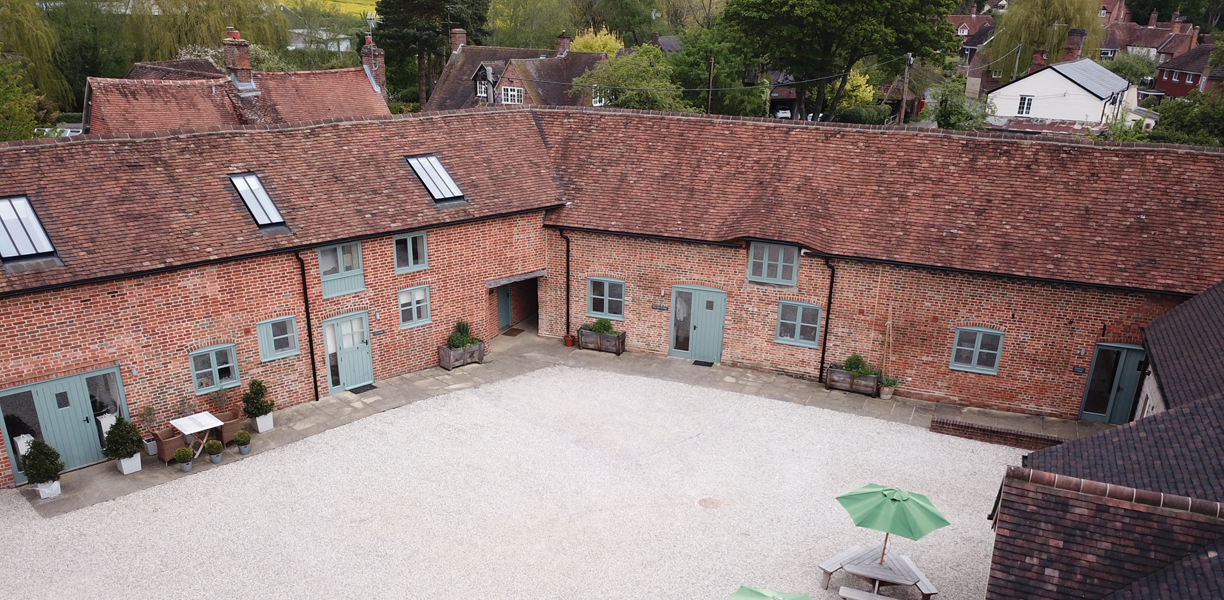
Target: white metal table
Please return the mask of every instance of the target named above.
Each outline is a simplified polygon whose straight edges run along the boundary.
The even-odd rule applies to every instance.
[[[211,429],[220,427],[224,424],[208,411],[206,411],[170,421],[171,425],[186,435],[192,435],[203,431],[205,434],[202,439],[198,439],[200,446],[195,451],[195,458],[201,453],[208,438],[208,433]]]

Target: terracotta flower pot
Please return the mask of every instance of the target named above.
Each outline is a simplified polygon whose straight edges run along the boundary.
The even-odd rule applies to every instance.
[[[566,347],[571,347],[575,344],[575,339],[573,335],[568,334],[564,336],[564,343]]]

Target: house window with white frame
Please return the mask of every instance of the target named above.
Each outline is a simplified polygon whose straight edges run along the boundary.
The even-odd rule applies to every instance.
[[[967,26],[963,24],[962,24],[958,30],[958,35],[962,36],[966,36],[969,34],[969,30]]]
[[[477,81],[475,84],[475,95],[477,98],[486,99],[488,98],[488,89],[485,82],[481,81]]]
[[[1002,76],[1002,71],[1000,70],[992,70],[990,73],[991,77],[995,79],[1000,79]]]
[[[1033,96],[1024,96],[1020,96],[1019,105],[1017,111],[1017,115],[1030,115],[1033,101]]]
[[[523,88],[515,87],[503,87],[502,92],[503,104],[523,104],[524,102]]]
[[[1172,79],[1175,83],[1180,81],[1180,72],[1175,71],[1174,70]]]
[[[1190,73],[1189,72],[1186,76],[1186,83],[1189,84],[1193,84],[1194,82],[1194,74]]]

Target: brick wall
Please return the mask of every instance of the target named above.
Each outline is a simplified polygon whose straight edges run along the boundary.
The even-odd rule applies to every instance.
[[[928,429],[933,432],[991,443],[1029,450],[1038,450],[1054,446],[1062,443],[1066,440],[1053,436],[1026,432],[970,423],[954,420],[933,418]]]
[[[194,395],[187,353],[212,344],[235,343],[242,387],[228,389],[229,407],[240,406],[241,392],[252,379],[265,380],[278,409],[313,400],[308,344],[299,265],[291,253],[0,300],[0,382],[0,390],[106,367],[119,366],[129,412],[135,414],[148,405],[155,407],[159,427],[175,416],[180,401],[196,401],[200,410],[215,410],[206,397]],[[369,330],[385,332],[371,337],[374,376],[380,379],[434,365],[441,345],[459,318],[471,321],[475,333],[486,339],[497,332],[496,311],[491,322],[482,307],[488,296],[485,281],[544,268],[542,212],[430,230],[427,234],[429,269],[396,275],[391,236],[362,242],[366,291],[323,300],[316,250],[302,251],[314,325],[320,395],[327,395],[322,320],[361,309],[369,311]],[[274,317],[296,315],[301,354],[264,363],[260,361],[255,323]],[[430,284],[432,324],[405,330],[399,328],[397,291],[422,284]],[[0,454],[0,488],[14,485],[6,442]]]
[[[900,380],[899,395],[957,404],[1071,418],[1077,417],[1095,342],[1140,342],[1139,328],[1179,303],[1179,299],[1151,294],[1130,293],[850,261],[838,260],[827,361],[836,362],[855,352]],[[728,292],[723,355],[724,363],[814,378],[819,376],[820,350],[774,343],[778,301],[795,300],[826,307],[829,270],[821,258],[801,257],[798,286],[765,285],[746,282],[746,249],[568,231],[572,241],[572,329],[592,320],[586,316],[586,277],[612,277],[626,282],[626,318],[616,327],[626,330],[629,350],[667,353],[671,312],[652,309],[652,305],[670,306],[672,284],[700,284]],[[954,333],[957,326],[985,326],[1006,333],[997,376],[950,370]],[[556,231],[549,230],[548,278],[541,282],[541,333],[550,336],[564,335],[565,244]],[[828,321],[828,313],[822,315],[822,332]]]

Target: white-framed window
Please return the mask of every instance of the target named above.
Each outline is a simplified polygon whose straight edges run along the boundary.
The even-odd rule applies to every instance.
[[[401,320],[401,330],[431,323],[429,285],[409,288],[398,292],[398,298]]]
[[[508,104],[524,104],[524,92],[523,88],[515,87],[502,87],[502,93],[503,103]]]
[[[1033,101],[1033,96],[1020,96],[1019,105],[1017,111],[1017,115],[1030,115]]]
[[[592,86],[592,106],[597,107],[601,107],[606,104],[606,100],[600,92],[598,86]]]
[[[1194,82],[1194,74],[1190,73],[1189,72],[1186,76],[1186,83],[1189,84],[1193,84]]]
[[[487,99],[488,95],[488,90],[485,82],[477,81],[475,84],[475,96],[478,98]]]
[[[596,318],[607,318],[613,320],[624,320],[624,281],[606,278],[588,278],[588,316]]]
[[[257,332],[261,361],[264,362],[299,354],[298,340],[295,317],[280,317],[257,323]]]
[[[244,173],[240,174],[231,174],[229,177],[255,220],[260,227],[283,225],[284,219],[264,188],[257,174],[253,173]]]
[[[203,395],[222,389],[238,386],[240,382],[235,356],[235,347],[232,343],[224,345],[212,346],[191,353],[189,357],[193,379],[193,386],[197,395]]]
[[[992,78],[996,79],[1000,79],[1002,76],[1002,71],[1000,70],[992,70],[990,73]]]
[[[1180,80],[1180,72],[1176,71],[1173,72],[1172,80],[1175,82],[1179,82]]]
[[[1106,8],[1102,7],[1099,12],[1099,16],[1101,17],[1105,17],[1107,16],[1107,12]]]
[[[1168,80],[1169,78],[1169,72],[1167,71],[1163,71],[1161,72],[1162,80]]]
[[[969,30],[967,26],[963,24],[958,28],[958,35],[962,36],[966,36],[969,34]]]

